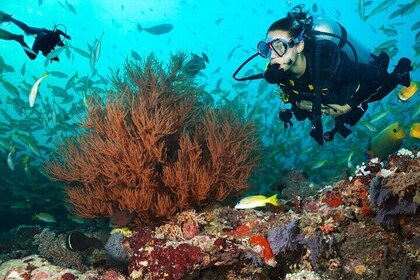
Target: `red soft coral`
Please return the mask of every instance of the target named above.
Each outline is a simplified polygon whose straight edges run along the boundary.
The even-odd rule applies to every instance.
[[[87,130],[79,136],[65,139],[58,148],[58,155],[45,166],[52,179],[66,182],[65,190],[70,204],[74,213],[85,218],[97,218],[110,216],[117,211],[125,210],[137,213],[137,221],[143,224],[153,224],[169,219],[177,212],[202,206],[213,201],[221,201],[231,196],[239,195],[249,188],[248,180],[256,163],[255,151],[258,145],[254,124],[241,121],[232,109],[225,108],[213,109],[199,102],[200,91],[184,73],[185,55],[179,54],[172,57],[166,71],[154,56],[150,56],[142,66],[131,63],[126,64],[125,80],[116,74],[113,79],[116,90],[108,94],[105,104],[101,102],[98,95],[90,100],[87,120],[81,125]]]

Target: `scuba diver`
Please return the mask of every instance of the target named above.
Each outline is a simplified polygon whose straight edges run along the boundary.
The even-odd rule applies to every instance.
[[[56,46],[64,47],[64,43],[60,36],[62,36],[67,39],[71,39],[71,37],[61,30],[55,27],[53,30],[50,30],[43,28],[30,27],[24,23],[15,19],[9,14],[7,14],[0,10],[0,23],[5,22],[11,22],[18,26],[21,29],[28,35],[36,35],[32,48],[33,49],[29,48],[24,40],[24,36],[15,34],[2,29],[0,29],[0,39],[7,40],[13,40],[19,43],[23,48],[28,57],[33,61],[37,56],[40,51],[46,57],[53,51]],[[59,57],[55,56],[50,58],[52,62],[53,61],[59,61]]]
[[[345,28],[338,23],[325,17],[314,18],[303,11],[304,4],[297,6],[288,12],[287,16],[273,23],[268,30],[266,39],[258,43],[257,48],[258,52],[246,60],[233,74],[233,78],[239,81],[259,79],[264,78],[269,84],[276,84],[282,89],[281,98],[284,103],[291,103],[291,108],[280,111],[279,117],[284,123],[285,127],[293,125],[291,121],[293,114],[298,121],[309,119],[312,124],[310,134],[320,146],[325,141],[331,141],[337,132],[345,138],[352,132],[345,124],[353,126],[359,121],[367,109],[369,103],[380,100],[395,89],[397,85],[410,86],[411,61],[407,58],[401,58],[393,71],[388,74],[389,55],[382,51],[377,57],[365,49],[347,33]],[[264,73],[241,78],[235,77],[247,62],[259,55],[270,60]],[[335,127],[330,131],[323,133],[321,115],[327,115],[333,117],[335,121]]]

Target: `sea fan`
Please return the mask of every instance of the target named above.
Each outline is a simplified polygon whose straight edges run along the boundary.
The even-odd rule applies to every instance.
[[[273,228],[268,231],[267,235],[267,239],[270,245],[272,251],[276,256],[281,252],[285,252],[286,250],[297,251],[299,245],[305,244],[303,236],[298,233],[298,219],[294,219],[286,226]]]
[[[310,238],[306,238],[305,241],[306,245],[309,247],[311,255],[311,263],[315,270],[317,270],[318,269],[317,260],[319,253],[320,255],[322,244],[322,237],[320,236],[320,232],[317,232],[315,237]]]
[[[414,202],[412,197],[406,197],[402,199],[396,195],[392,194],[391,190],[383,186],[382,178],[378,177],[372,178],[371,185],[369,191],[371,203],[377,207],[377,214],[374,219],[377,223],[382,225],[391,230],[395,229],[395,223],[397,215],[408,214],[415,214],[419,205]]]

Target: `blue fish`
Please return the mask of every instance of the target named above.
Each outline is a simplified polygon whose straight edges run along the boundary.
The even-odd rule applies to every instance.
[[[174,27],[172,24],[161,24],[145,28],[144,28],[139,24],[137,24],[137,28],[139,32],[142,32],[143,30],[151,34],[155,35],[159,35],[167,33],[171,31]]]

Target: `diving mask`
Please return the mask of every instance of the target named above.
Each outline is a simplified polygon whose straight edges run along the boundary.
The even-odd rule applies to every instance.
[[[275,39],[270,41],[266,40],[260,41],[257,46],[257,50],[260,55],[264,58],[268,58],[271,56],[271,52],[273,49],[275,53],[280,57],[281,57],[286,53],[289,48],[293,48],[295,45],[295,43],[293,39],[288,40],[281,38],[277,38]]]
[[[264,58],[268,58],[271,56],[271,52],[273,49],[275,53],[280,57],[284,56],[286,52],[287,52],[289,48],[292,48],[298,44],[303,38],[305,29],[303,29],[299,35],[299,36],[293,39],[280,38],[268,38],[259,42],[257,45],[257,50],[259,54],[260,55]]]

